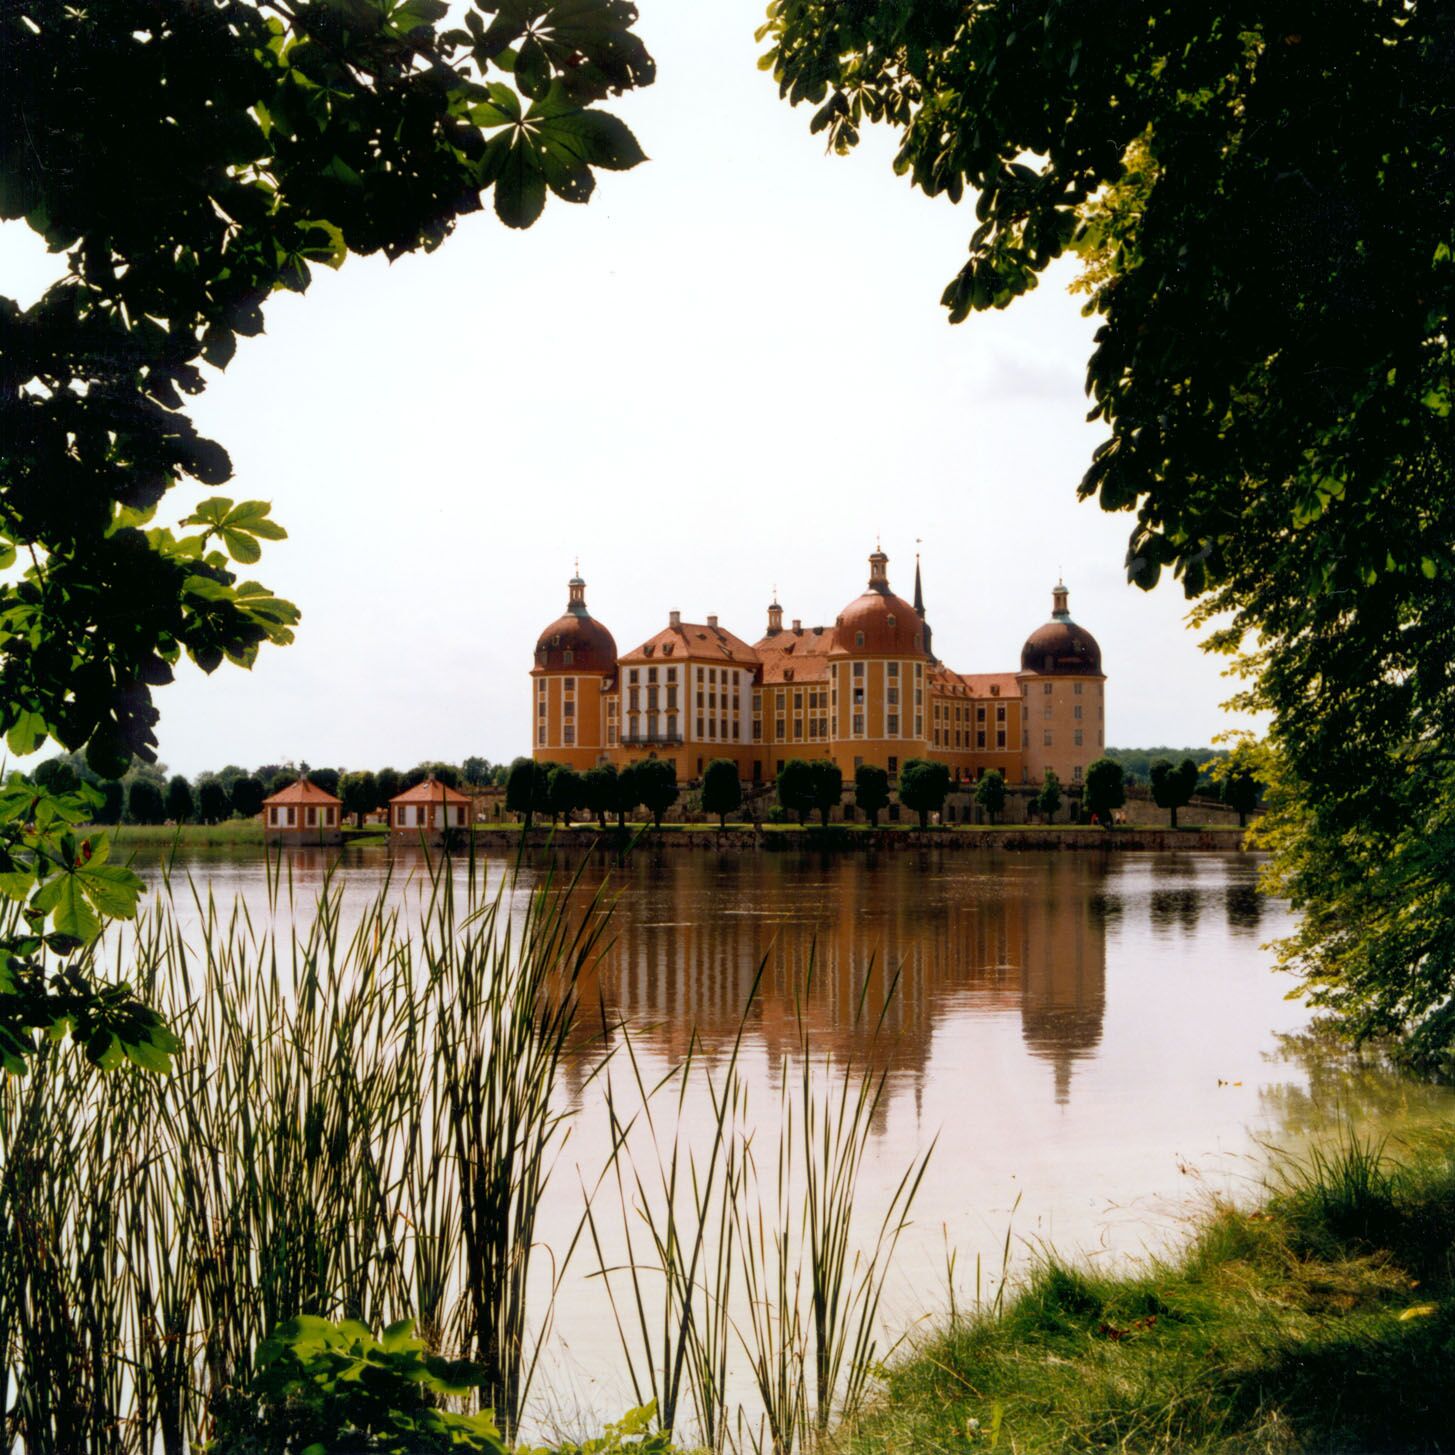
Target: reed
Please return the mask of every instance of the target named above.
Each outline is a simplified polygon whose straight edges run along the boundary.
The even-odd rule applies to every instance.
[[[93,1451],[129,1455],[196,1448],[220,1403],[239,1398],[257,1346],[276,1323],[303,1312],[380,1324],[414,1313],[434,1342],[485,1362],[497,1418],[514,1429],[535,1367],[525,1297],[535,1250],[534,1221],[561,1133],[556,1074],[575,1015],[575,982],[595,952],[601,906],[548,877],[523,897],[503,883],[487,898],[472,863],[459,902],[451,865],[431,865],[418,925],[406,925],[384,891],[344,929],[340,886],[330,882],[296,928],[256,923],[243,901],[224,909],[190,882],[169,878],[128,941],[108,946],[180,1030],[186,1047],[171,1077],[92,1073],[63,1046],[48,1048],[29,1079],[0,1082],[0,1396],[11,1413],[5,1435],[32,1455]],[[294,910],[292,880],[278,861],[270,868],[267,922]],[[186,935],[176,909],[186,893],[200,927]]]
[[[735,1039],[717,1067],[695,1040],[686,1059],[653,1085],[644,1074],[628,1026],[615,1026],[628,1070],[625,1094],[607,1073],[606,1092],[613,1137],[610,1163],[625,1259],[613,1264],[604,1253],[594,1193],[587,1200],[587,1218],[637,1399],[653,1398],[664,1431],[676,1433],[688,1390],[695,1420],[691,1433],[706,1449],[765,1448],[777,1455],[824,1444],[835,1421],[854,1419],[883,1360],[877,1332],[886,1278],[933,1148],[910,1159],[866,1240],[856,1217],[866,1155],[886,1090],[887,1071],[875,1069],[875,1051],[898,980],[891,975],[877,1013],[867,1013],[875,966],[868,966],[854,1020],[862,1050],[840,1063],[814,1046],[805,1007],[815,968],[811,954],[797,1003],[796,1075],[783,1075],[771,1163],[756,1156],[741,1065],[745,1034],[767,961],[759,966]],[[759,1406],[756,1424],[728,1398],[733,1349],[740,1351]],[[682,1147],[683,1106],[694,1080],[707,1099],[711,1117],[690,1148]],[[663,1137],[657,1104],[666,1098],[672,1129]],[[612,1284],[626,1282],[619,1299]]]

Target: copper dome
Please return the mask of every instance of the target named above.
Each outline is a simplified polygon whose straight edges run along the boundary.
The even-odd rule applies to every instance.
[[[1059,583],[1053,590],[1053,615],[1051,620],[1031,633],[1021,651],[1021,671],[1043,675],[1102,675],[1100,647],[1090,632],[1072,620],[1069,612],[1067,587]]]
[[[535,651],[535,668],[542,671],[577,671],[585,673],[611,673],[615,671],[618,653],[613,636],[605,626],[591,617],[584,600],[585,583],[578,574],[569,582],[569,601],[566,613],[545,628],[538,639]]]
[[[868,589],[843,609],[835,623],[832,653],[861,654],[875,656],[927,656],[924,640],[924,622],[914,607],[890,591],[887,578],[887,557],[877,549],[869,558],[871,570]]]

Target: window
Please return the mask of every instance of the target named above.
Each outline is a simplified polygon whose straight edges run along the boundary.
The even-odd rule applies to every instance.
[[[892,661],[887,664],[887,672],[889,677],[898,677],[900,664],[896,661]],[[890,624],[893,625],[893,617],[890,617]]]
[[[537,706],[537,717],[543,719],[547,716],[547,703],[542,699]]]
[[[761,720],[755,719],[753,723],[753,741],[761,741],[762,733],[762,725]]]
[[[1098,746],[1103,746],[1103,734],[1101,730],[1098,730]]]
[[[803,738],[803,723],[801,718],[795,718],[794,723],[793,736],[796,741]]]
[[[537,745],[544,745],[546,741],[546,730],[544,726],[540,726],[537,732]]]
[[[890,756],[888,759],[888,772],[890,776],[896,776],[898,768],[898,760],[896,756]]]
[[[861,662],[854,662],[852,675],[856,678],[862,678],[864,675],[864,664]]]
[[[675,739],[678,734],[677,718],[675,713],[669,713],[666,720],[667,726],[667,734],[669,738]]]
[[[1079,728],[1074,731],[1074,745],[1078,747],[1083,746],[1083,731]]]
[[[628,702],[629,710],[634,712],[638,710],[640,705],[639,695],[641,690],[635,686],[629,687],[628,698]]]
[[[668,667],[666,674],[666,679],[668,683],[675,683],[677,680],[677,669],[674,667]]]
[[[775,737],[780,740],[784,738],[785,734],[785,719],[780,717],[775,720]]]
[[[800,691],[796,691],[793,695],[793,707],[795,713],[801,713],[804,705],[804,694]]]
[[[1006,746],[1006,732],[1003,730],[997,730],[997,748],[1003,750]]]
[[[1051,719],[1053,715],[1053,708],[1051,704],[1046,704],[1043,709],[1043,718],[1047,720]]]
[[[1006,720],[1006,709],[1004,705],[996,707],[996,719],[998,723],[1004,723]]]
[[[863,735],[865,729],[864,724],[865,720],[863,714],[859,713],[854,713],[852,720],[852,730],[855,735]]]
[[[890,736],[897,736],[899,732],[899,717],[897,713],[892,713],[888,715],[888,727],[887,731]]]
[[[658,679],[658,669],[655,667],[649,667],[647,670],[647,679],[648,683],[656,683]]]
[[[569,666],[574,664],[574,653],[572,649],[565,649],[563,652],[563,665]]]
[[[977,722],[982,722],[986,721],[986,710],[984,706],[978,706],[976,709],[976,718]]]
[[[1048,682],[1043,684],[1043,695],[1050,695],[1052,692],[1052,684]]]
[[[1079,784],[1082,780],[1082,769],[1081,765],[1075,765],[1073,769],[1073,781]]]
[[[897,621],[896,617],[893,613],[889,613],[886,618],[888,627],[892,629],[897,625]]]
[[[563,705],[564,716],[568,718],[574,717],[574,707],[575,705],[573,700],[566,700]]]
[[[700,689],[696,693],[696,706],[700,711],[704,705],[704,694]]]
[[[1052,746],[1052,740],[1053,736],[1051,730],[1045,730],[1043,736],[1043,746],[1048,747]]]
[[[855,645],[861,649],[865,643],[864,633],[862,631],[856,632],[855,641]]]
[[[575,741],[574,730],[574,725],[568,724],[563,727],[563,744],[568,746],[573,745]]]
[[[699,715],[696,720],[696,734],[700,739],[704,734],[704,719]]]
[[[630,668],[628,674],[628,681],[635,684],[639,679],[638,669],[634,668]]]
[[[675,685],[669,685],[666,694],[666,706],[669,711],[675,711],[678,705],[677,696],[678,690]]]
[[[1082,708],[1080,704],[1076,704],[1073,709],[1073,715],[1076,720],[1080,720],[1082,717]]]
[[[982,729],[977,731],[977,747],[983,749],[986,745],[986,731]]]
[[[564,690],[568,692],[573,692],[576,687],[576,679],[573,677],[568,677],[564,679]]]
[[[1083,684],[1079,683],[1074,684],[1073,689],[1074,695],[1079,696],[1083,694]]]
[[[898,705],[899,699],[899,688],[890,686],[887,690],[887,700],[890,705]]]
[[[859,768],[863,766],[864,760],[862,756],[855,756],[853,760],[854,768],[856,772]]]

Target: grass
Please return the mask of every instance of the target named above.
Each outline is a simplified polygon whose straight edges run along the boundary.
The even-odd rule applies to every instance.
[[[955,1319],[891,1368],[882,1392],[863,1419],[838,1431],[838,1448],[857,1455],[1002,1449],[1028,1455],[1043,1451],[1210,1452],[1436,1452],[1455,1449],[1455,1135],[1400,1162],[1351,1137],[1284,1170],[1263,1206],[1252,1212],[1222,1206],[1210,1212],[1184,1256],[1107,1277],[1047,1255],[1018,1295],[996,1308]]]
[[[264,841],[261,819],[233,819],[214,824],[153,825],[125,824],[106,829],[115,850],[122,851],[139,847],[170,847],[174,844],[184,848],[244,845],[262,845]]]

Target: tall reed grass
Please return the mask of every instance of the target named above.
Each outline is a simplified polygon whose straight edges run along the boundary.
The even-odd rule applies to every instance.
[[[629,1026],[579,1015],[581,979],[603,953],[610,917],[607,900],[547,871],[529,886],[508,877],[487,886],[477,864],[427,866],[416,913],[406,916],[391,885],[346,915],[341,881],[301,906],[281,859],[270,868],[265,902],[220,904],[189,880],[169,876],[126,941],[105,946],[179,1030],[185,1046],[170,1077],[96,1073],[62,1044],[45,1049],[28,1080],[0,1080],[0,1444],[37,1455],[182,1455],[205,1441],[217,1412],[245,1398],[256,1348],[277,1324],[300,1314],[354,1318],[376,1327],[408,1315],[433,1348],[475,1359],[487,1373],[482,1399],[513,1438],[539,1371],[565,1275],[581,1238],[595,1249],[639,1405],[654,1402],[661,1427],[714,1451],[766,1447],[781,1455],[818,1443],[834,1418],[856,1411],[881,1356],[875,1334],[886,1273],[929,1154],[913,1159],[862,1249],[855,1214],[873,1122],[886,1091],[885,1072],[817,1055],[800,1008],[796,1072],[782,1075],[776,1132],[754,1133],[743,1066],[752,1000],[727,1051],[693,1046],[680,1064],[650,1073]],[[539,1213],[575,1114],[561,1078],[568,1056],[578,1057],[611,1132],[586,1175],[585,1211],[565,1246],[541,1247]],[[708,1108],[706,1133],[687,1103],[702,1096]],[[762,1411],[750,1413],[734,1390],[751,1389]]]

